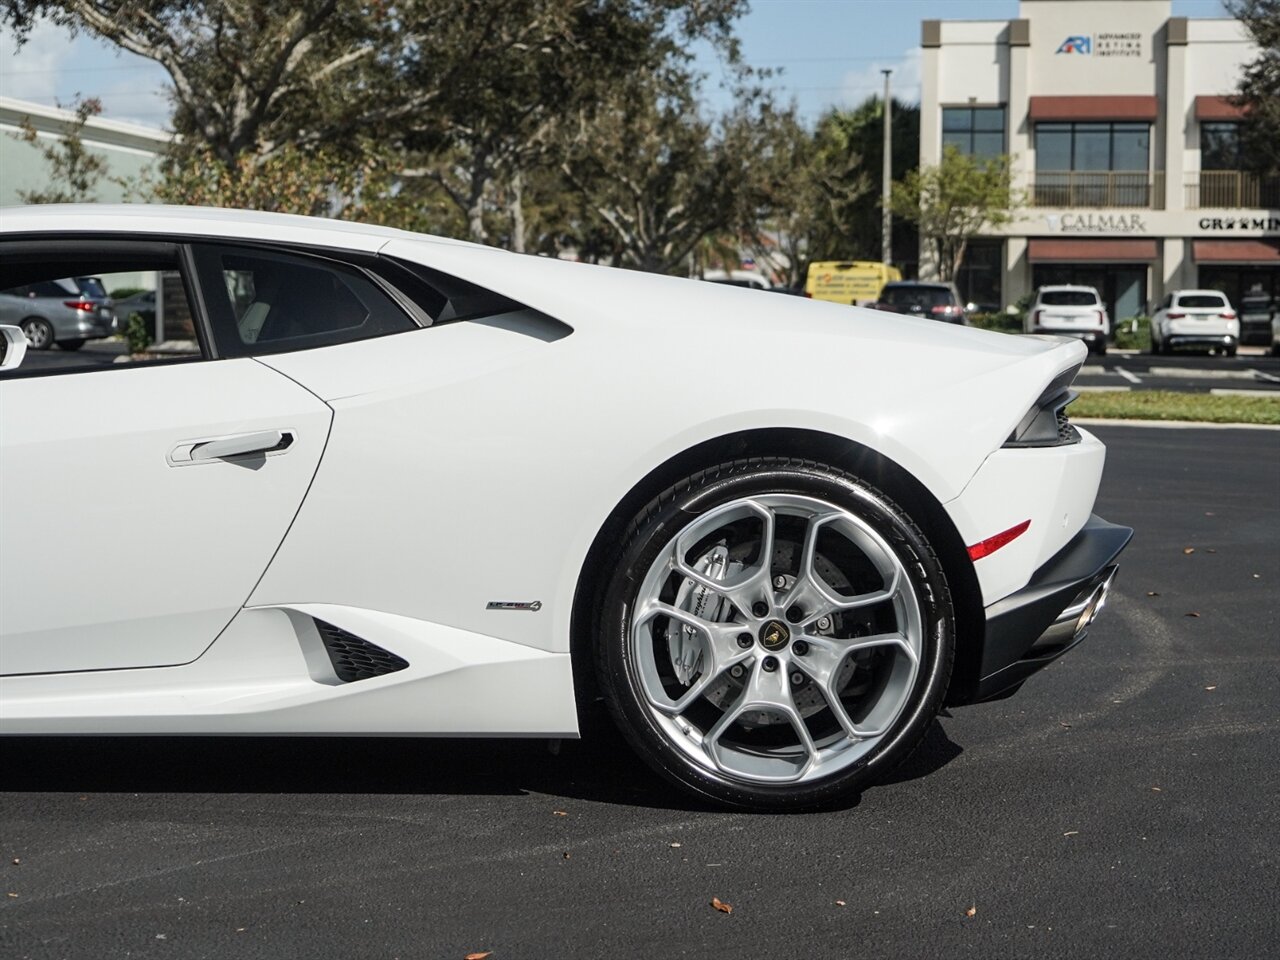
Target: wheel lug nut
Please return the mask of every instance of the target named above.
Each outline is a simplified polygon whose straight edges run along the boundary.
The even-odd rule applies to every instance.
[[[797,606],[791,606],[786,612],[786,619],[791,623],[796,623],[803,619],[803,611]]]
[[[796,640],[792,645],[792,651],[795,656],[805,656],[809,650],[809,646],[807,642],[803,640]]]
[[[789,678],[792,686],[799,687],[804,685],[807,679],[805,674],[797,670],[798,671],[792,671]]]
[[[739,634],[737,637],[737,642],[739,647],[745,649],[751,647],[753,643],[753,638],[751,634],[745,632]]]
[[[766,656],[762,662],[762,669],[767,672],[775,672],[778,666],[778,662],[776,658],[772,656]]]
[[[778,589],[783,589],[786,585],[786,579],[784,575],[779,575],[773,578],[773,586]]]
[[[832,623],[829,616],[822,616],[816,622],[816,627],[820,630],[827,630],[831,628]]]
[[[730,670],[730,676],[735,679],[741,679],[745,672],[744,668],[740,665],[734,665]]]
[[[762,601],[756,601],[752,607],[752,612],[755,617],[762,618],[768,614],[769,609],[768,604]]]

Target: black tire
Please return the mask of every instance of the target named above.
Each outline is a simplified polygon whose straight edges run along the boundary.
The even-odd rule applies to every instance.
[[[954,660],[954,611],[945,573],[926,537],[914,521],[885,494],[853,476],[828,465],[805,460],[767,457],[727,462],[699,472],[670,487],[642,509],[631,524],[615,559],[616,568],[598,607],[595,658],[597,679],[604,699],[623,736],[642,759],[665,778],[695,796],[727,807],[759,811],[794,812],[848,804],[866,787],[884,777],[917,747],[941,707]],[[856,763],[825,778],[778,786],[736,779],[709,770],[686,758],[667,738],[646,708],[629,642],[632,614],[642,579],[672,538],[698,515],[739,498],[770,494],[795,494],[823,499],[860,517],[883,537],[903,564],[921,611],[922,632],[919,668],[900,711],[874,747]]]
[[[67,340],[58,341],[58,346],[63,350],[72,352],[77,351],[83,347],[86,341],[85,339],[71,339]]]
[[[28,341],[28,348],[32,350],[48,350],[54,345],[54,332],[52,327],[45,319],[38,317],[30,317],[21,321],[19,325]]]
[[[1270,356],[1275,357],[1280,357],[1280,343],[1272,342],[1270,349]]]
[[[1089,352],[1097,356],[1105,356],[1107,352],[1107,343],[1103,338],[1090,343]]]

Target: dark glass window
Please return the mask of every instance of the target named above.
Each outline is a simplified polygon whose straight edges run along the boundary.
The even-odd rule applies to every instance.
[[[199,248],[198,255],[219,353],[225,357],[282,352],[355,341],[415,329],[418,325],[366,273],[345,264],[269,252],[210,246]]]
[[[1234,171],[1241,169],[1241,159],[1239,145],[1239,125],[1234,122],[1203,122],[1200,129],[1201,169],[1216,171]]]
[[[1042,292],[1039,299],[1040,303],[1047,306],[1096,306],[1099,302],[1097,297],[1093,292],[1081,290],[1051,290]]]
[[[1036,169],[1041,172],[1063,172],[1070,171],[1103,172],[1108,171],[1145,172],[1149,169],[1150,129],[1147,123],[1091,122],[1085,123],[1043,122],[1035,126]]]
[[[887,284],[880,295],[880,301],[893,306],[917,306],[925,308],[936,306],[954,305],[954,298],[949,288],[945,286],[936,286],[920,284],[899,285]]]
[[[942,112],[944,147],[950,143],[962,154],[983,157],[993,157],[1005,153],[1005,107],[946,107]]]
[[[955,282],[964,303],[973,303],[978,312],[996,312],[1002,308],[1002,295],[1001,282],[1004,253],[1004,242],[999,240],[979,240],[969,241],[962,263],[956,275]]]

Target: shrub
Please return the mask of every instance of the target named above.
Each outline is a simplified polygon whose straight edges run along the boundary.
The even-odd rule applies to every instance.
[[[144,353],[152,341],[152,333],[150,325],[139,313],[135,312],[130,315],[125,325],[124,336],[129,346],[130,354],[137,354]]]
[[[1022,321],[1020,315],[1003,312],[992,313],[976,313],[968,316],[968,325],[972,327],[1002,332],[1017,333],[1022,332]]]
[[[1119,349],[1135,349],[1145,352],[1149,352],[1151,347],[1150,330],[1150,318],[1143,316],[1127,318],[1116,322],[1113,331],[1112,345]]]

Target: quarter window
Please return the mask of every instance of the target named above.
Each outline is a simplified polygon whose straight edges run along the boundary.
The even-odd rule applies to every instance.
[[[203,246],[196,248],[202,286],[210,314],[219,356],[228,357],[276,353],[349,342],[415,329],[418,325],[371,276],[351,266],[333,261],[231,247]]]

